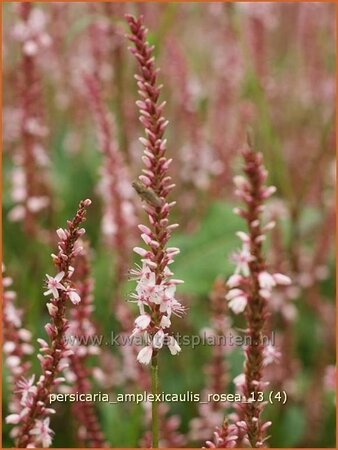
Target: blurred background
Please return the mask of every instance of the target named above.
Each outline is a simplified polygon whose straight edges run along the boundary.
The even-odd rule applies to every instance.
[[[174,322],[174,330],[189,335],[241,329],[245,324],[219,301],[219,283],[234,271],[228,256],[239,246],[234,233],[246,226],[231,210],[238,204],[231,179],[241,171],[240,153],[248,125],[253,129],[256,149],[263,153],[270,183],[278,187],[265,213],[278,222],[265,247],[271,269],[291,276],[294,284],[272,297],[270,325],[281,359],[265,369],[271,389],[287,391],[288,403],[267,406],[263,416],[272,421],[270,447],[335,447],[335,269],[334,264],[335,194],[335,4],[325,3],[191,3],[33,3],[26,12],[19,3],[4,4],[3,31],[3,259],[17,295],[17,306],[23,310],[23,326],[31,331],[34,346],[38,337],[45,337],[44,326],[48,319],[43,293],[45,273],[54,274],[50,253],[55,252],[56,238],[54,231],[74,215],[79,200],[89,197],[93,200],[85,227],[91,250],[92,275],[95,282],[93,319],[99,334],[109,337],[112,332],[127,331],[124,315],[126,306],[136,318],[137,306],[124,302],[135,286],[126,273],[135,264],[131,249],[140,242],[136,225],[145,221],[139,199],[130,189],[130,184],[142,171],[142,146],[138,140],[143,134],[135,102],[138,98],[135,80],[136,64],[128,49],[124,13],[143,14],[155,52],[167,118],[168,157],[172,157],[171,174],[176,186],[171,198],[177,202],[171,221],[181,224],[171,243],[182,250],[172,267],[176,277],[185,281],[177,293],[189,310],[184,318]],[[243,349],[224,347],[220,363],[210,346],[199,346],[194,349],[185,346],[176,358],[162,351],[160,362],[160,388],[167,392],[234,392],[233,378],[242,372]],[[200,447],[222,421],[224,404],[204,406],[183,402],[164,405],[161,418],[162,446]],[[147,385],[147,374],[124,349],[102,345],[99,354],[88,359],[93,375],[93,392],[139,392]],[[134,447],[147,444],[149,423],[148,405],[96,403],[96,410],[110,447]],[[68,404],[59,404],[51,426],[55,430],[54,447],[78,447],[76,420]],[[128,193],[124,202],[125,226],[119,226],[114,205],[114,186],[118,184]],[[106,117],[117,159],[106,157],[101,117]],[[3,409],[7,415],[9,395],[4,368]],[[7,425],[4,426],[4,447],[13,446]],[[38,360],[32,355],[32,372],[40,372]],[[22,123],[29,116],[29,130],[23,130]]]

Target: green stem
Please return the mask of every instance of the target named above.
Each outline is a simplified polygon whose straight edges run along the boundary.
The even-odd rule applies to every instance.
[[[156,396],[159,392],[158,366],[157,354],[152,356],[151,371],[151,385],[152,393],[154,397],[154,401],[152,403],[152,448],[158,448],[159,436],[158,408],[158,402],[155,400]]]

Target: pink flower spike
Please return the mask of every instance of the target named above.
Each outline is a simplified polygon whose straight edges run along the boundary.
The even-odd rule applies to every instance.
[[[47,284],[48,290],[44,292],[44,296],[52,294],[55,299],[59,299],[59,294],[58,289],[63,290],[65,290],[65,288],[60,282],[63,278],[65,274],[65,272],[61,271],[54,277],[52,277],[47,274],[46,273],[47,280]]]
[[[47,406],[49,395],[54,389],[54,381],[62,370],[68,366],[69,349],[64,338],[69,325],[66,315],[66,306],[67,296],[65,292],[69,291],[68,280],[64,280],[65,274],[69,274],[69,268],[74,259],[76,242],[79,237],[78,233],[80,224],[85,220],[87,202],[81,201],[73,219],[67,222],[67,237],[65,241],[60,239],[58,243],[58,255],[54,262],[58,270],[57,276],[53,277],[47,275],[47,287],[54,298],[49,303],[51,318],[50,322],[45,325],[45,329],[50,339],[50,343],[40,340],[40,352],[37,357],[41,365],[42,372],[36,385],[33,385],[34,377],[27,381],[23,379],[18,384],[21,394],[21,405],[24,407],[20,415],[24,416],[20,425],[17,429],[16,444],[18,448],[26,448],[30,443],[37,447],[49,447],[52,441],[52,431],[49,426],[49,415],[55,411]],[[61,279],[68,284],[65,286],[60,283]],[[53,305],[57,306],[56,316]]]
[[[266,187],[264,183],[267,177],[267,172],[263,165],[263,156],[252,149],[252,140],[249,134],[248,139],[248,147],[242,151],[244,162],[243,170],[245,178],[239,177],[235,182],[237,188],[235,192],[240,197],[244,204],[243,209],[235,211],[245,219],[248,234],[241,232],[236,234],[243,240],[243,249],[232,257],[236,265],[235,274],[230,278],[227,284],[230,289],[226,296],[229,308],[233,310],[235,314],[245,311],[246,328],[245,336],[261,336],[266,326],[269,302],[274,287],[278,284],[290,284],[289,278],[281,274],[270,274],[262,243],[266,238],[266,232],[274,227],[274,222],[268,222],[265,226],[259,216],[267,209],[264,201],[275,192],[276,188],[272,186]],[[261,417],[262,412],[267,402],[258,403],[250,400],[250,392],[266,389],[266,383],[262,381],[265,375],[263,369],[279,357],[279,353],[270,345],[264,346],[252,341],[245,346],[244,351],[245,355],[244,370],[234,381],[237,391],[248,400],[237,409],[234,419],[237,434],[235,439],[221,442],[214,440],[216,447],[227,448],[229,443],[253,447],[263,447],[266,440],[264,422]],[[239,436],[241,442],[237,442]],[[245,276],[239,278],[240,274]]]

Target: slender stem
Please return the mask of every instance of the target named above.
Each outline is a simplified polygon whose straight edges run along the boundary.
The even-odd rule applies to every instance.
[[[158,410],[158,403],[156,399],[156,396],[159,392],[158,366],[158,358],[156,353],[152,358],[151,371],[151,383],[152,393],[154,397],[152,404],[152,448],[158,448],[159,438],[159,433]]]

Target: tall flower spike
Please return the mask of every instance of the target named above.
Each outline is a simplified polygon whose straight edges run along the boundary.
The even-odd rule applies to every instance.
[[[140,315],[136,320],[133,334],[143,334],[147,345],[138,354],[138,361],[143,364],[152,364],[152,387],[153,393],[158,392],[158,369],[157,356],[162,346],[167,345],[172,355],[176,355],[181,349],[171,333],[171,314],[182,315],[184,308],[175,297],[176,285],[182,281],[171,278],[173,274],[168,266],[174,261],[174,256],[179,253],[179,249],[167,246],[172,231],[177,225],[169,225],[169,212],[175,202],[168,203],[167,198],[174,186],[167,171],[172,160],[166,158],[166,142],[164,135],[168,122],[161,114],[165,103],[159,103],[160,87],[157,82],[157,70],[154,65],[153,49],[146,40],[146,32],[142,18],[136,19],[130,15],[126,16],[131,32],[129,39],[135,44],[131,51],[139,64],[140,74],[135,76],[139,90],[141,100],[136,102],[140,112],[140,120],[144,127],[146,136],[139,139],[145,148],[142,159],[145,166],[143,173],[134,184],[134,188],[144,202],[144,208],[149,218],[149,226],[139,225],[141,237],[148,248],[135,247],[134,251],[141,256],[142,266],[130,273],[137,281],[136,292],[133,296],[139,307]],[[153,447],[158,447],[158,406],[155,401],[152,406],[153,434]]]
[[[56,411],[49,407],[49,395],[64,379],[57,376],[67,367],[67,359],[73,352],[69,348],[64,338],[68,326],[68,322],[65,316],[68,303],[78,304],[80,298],[73,285],[71,279],[74,269],[71,265],[74,258],[81,250],[76,241],[86,232],[80,226],[85,219],[86,208],[92,203],[88,199],[80,202],[78,210],[73,220],[67,222],[67,229],[57,229],[57,234],[59,238],[57,255],[52,255],[58,274],[54,277],[47,277],[48,293],[51,297],[47,306],[51,321],[45,325],[45,329],[50,340],[49,344],[43,339],[38,340],[41,347],[38,357],[42,369],[42,373],[35,386],[34,379],[22,383],[21,390],[21,409],[20,413],[7,417],[6,422],[19,425],[14,432],[17,439],[16,443],[17,447],[37,446],[48,447],[52,441],[52,431],[49,426],[50,415]]]
[[[153,48],[146,42],[146,31],[141,19],[135,19],[130,16],[126,16],[132,33],[129,38],[136,46],[131,50],[139,63],[141,75],[136,75],[139,92],[143,100],[137,101],[140,111],[140,121],[145,126],[146,138],[140,138],[145,147],[143,159],[146,167],[138,180],[136,190],[144,201],[144,207],[149,219],[149,226],[139,225],[141,236],[148,248],[135,247],[134,251],[142,257],[142,267],[131,271],[131,275],[137,280],[136,294],[134,296],[140,309],[140,316],[136,319],[134,333],[144,333],[147,337],[148,346],[141,350],[138,358],[140,362],[148,364],[166,340],[172,354],[176,354],[180,350],[173,338],[163,339],[168,336],[171,324],[170,319],[172,314],[180,315],[184,312],[184,308],[175,298],[176,285],[182,281],[171,279],[172,273],[169,269],[169,265],[174,261],[174,256],[179,253],[179,249],[167,247],[171,232],[177,225],[169,225],[169,211],[176,202],[168,203],[167,196],[174,186],[167,173],[171,160],[166,158],[166,141],[163,137],[167,122],[161,114],[165,103],[158,104],[160,89],[157,85],[157,71],[154,67],[152,52]]]
[[[229,279],[227,283],[229,288],[226,298],[230,309],[236,314],[244,312],[247,323],[247,335],[249,344],[245,351],[246,360],[243,374],[237,377],[236,382],[237,388],[246,399],[256,399],[239,406],[240,418],[238,425],[240,431],[245,433],[252,447],[260,447],[264,445],[266,430],[272,423],[262,421],[261,414],[265,403],[256,401],[258,398],[258,391],[263,391],[266,384],[262,381],[264,365],[268,364],[266,350],[263,346],[263,335],[268,315],[268,303],[275,285],[287,285],[292,282],[288,277],[280,273],[270,274],[263,253],[262,245],[267,231],[273,228],[273,223],[263,224],[261,215],[264,210],[264,203],[276,190],[274,186],[266,187],[264,183],[267,177],[267,172],[264,167],[262,154],[251,150],[251,139],[247,139],[249,146],[242,152],[245,177],[235,176],[236,195],[243,201],[246,208],[235,211],[247,221],[248,234],[241,231],[236,234],[242,243],[242,249],[233,259],[237,265],[235,272]]]

